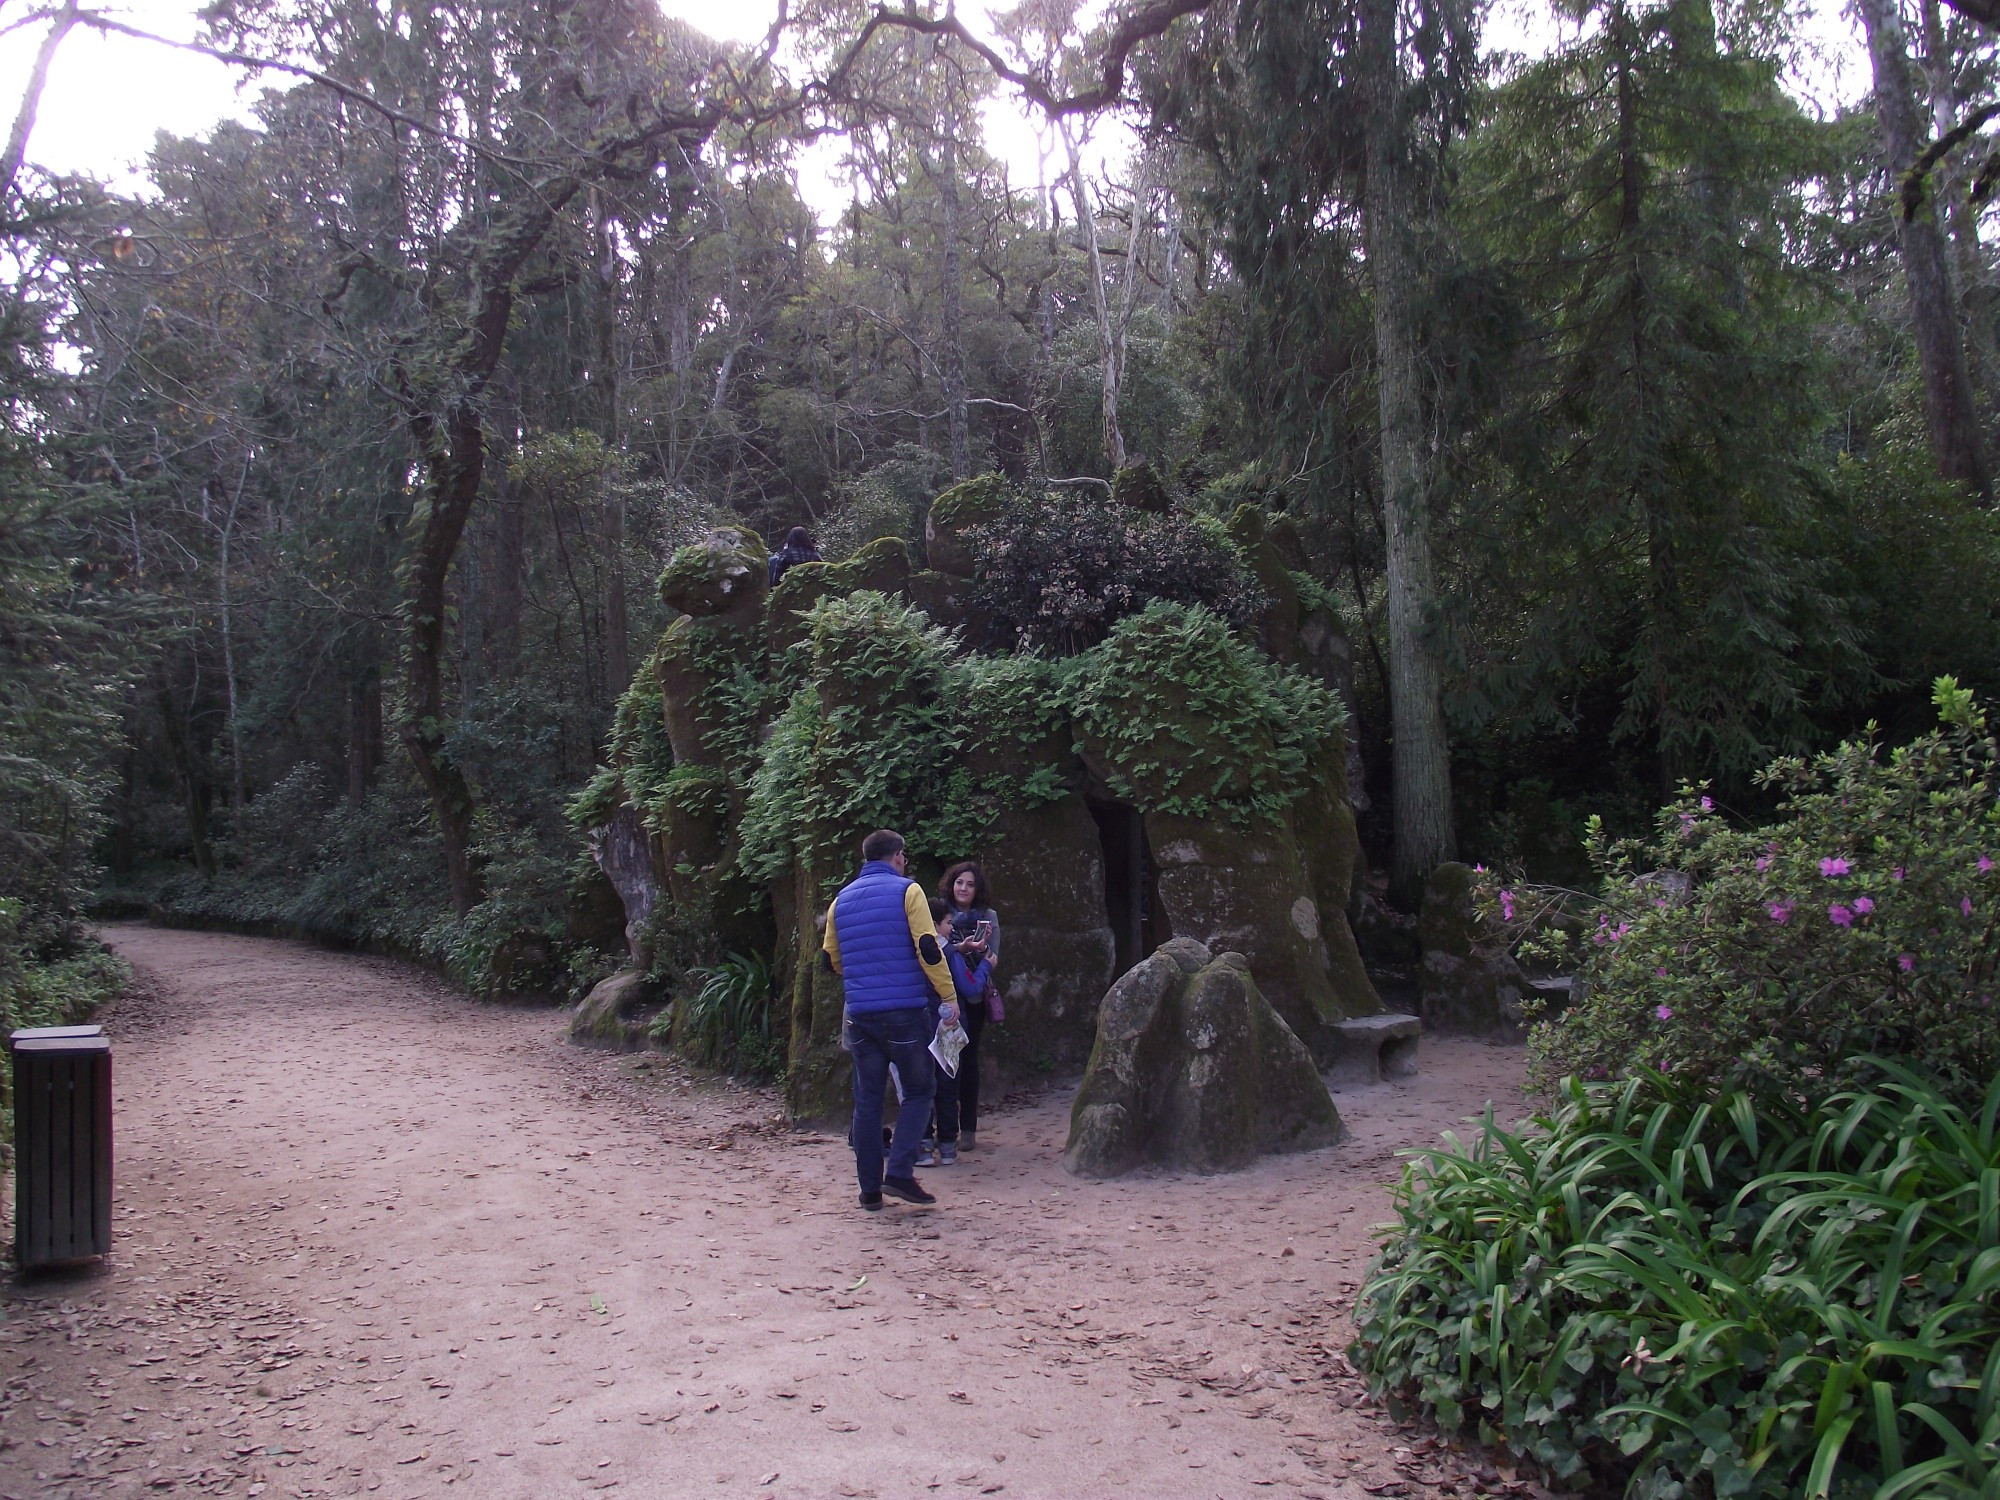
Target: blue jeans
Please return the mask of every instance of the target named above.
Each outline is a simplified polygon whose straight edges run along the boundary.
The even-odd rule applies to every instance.
[[[846,1015],[844,1025],[854,1071],[854,1106],[851,1136],[860,1191],[865,1194],[880,1193],[884,1172],[881,1127],[889,1065],[895,1064],[904,1092],[887,1161],[888,1176],[912,1178],[918,1148],[931,1113],[935,1090],[933,1062],[927,1049],[932,1032],[926,1008],[917,1007]]]

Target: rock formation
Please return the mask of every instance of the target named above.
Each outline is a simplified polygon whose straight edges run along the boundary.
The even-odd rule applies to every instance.
[[[1263,1155],[1314,1149],[1337,1143],[1347,1132],[1305,1046],[1264,999],[1242,954],[1215,955],[1189,938],[1174,938],[1123,976],[1105,996],[1099,1014],[1096,1045],[1075,1101],[1064,1163],[1076,1175],[1105,1179],[1148,1165],[1207,1173],[1239,1169]]]

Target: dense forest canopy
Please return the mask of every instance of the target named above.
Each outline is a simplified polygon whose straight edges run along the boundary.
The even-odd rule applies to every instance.
[[[947,9],[815,0],[751,45],[714,42],[644,0],[215,0],[201,45],[266,83],[252,122],[157,142],[140,194],[34,167],[34,82],[0,164],[0,381],[0,923],[11,966],[61,957],[94,888],[242,922],[272,917],[437,956],[482,975],[533,940],[585,976],[575,909],[581,847],[563,808],[608,757],[620,707],[668,616],[653,583],[673,549],[729,522],[771,539],[804,524],[835,561],[884,536],[917,540],[933,497],[988,470],[1083,515],[1140,495],[1199,529],[1249,503],[1292,517],[1313,581],[1349,625],[1368,848],[1405,898],[1454,853],[1564,877],[1589,812],[1636,829],[1685,782],[1753,811],[1757,767],[1878,723],[1890,739],[1918,732],[1938,673],[1986,694],[2000,682],[1991,457],[2000,435],[2000,271],[1990,246],[1995,34],[1979,4],[1863,0],[1873,92],[1853,108],[1818,115],[1781,84],[1799,17],[1780,4],[1566,0],[1544,56],[1499,56],[1467,0],[1154,0],[1100,16],[1036,0],[975,35]],[[984,145],[981,108],[997,97],[1029,101],[1047,148],[1027,183]],[[800,181],[833,141],[848,201],[823,217]],[[75,5],[50,10],[43,58],[77,27],[125,25]],[[1114,119],[1133,127],[1129,154],[1100,150]]]

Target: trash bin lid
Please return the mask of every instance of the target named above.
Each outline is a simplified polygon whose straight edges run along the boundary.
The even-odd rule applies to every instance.
[[[35,1028],[15,1031],[11,1037],[11,1050],[17,1054],[91,1054],[110,1051],[111,1043],[99,1027],[71,1027],[67,1028]]]

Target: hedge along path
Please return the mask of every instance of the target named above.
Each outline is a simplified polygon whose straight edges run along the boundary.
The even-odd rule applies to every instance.
[[[136,1494],[327,1495],[540,1497],[612,1488],[625,1495],[1184,1496],[1529,1493],[1529,1486],[1433,1445],[1366,1404],[1342,1356],[1349,1307],[1404,1146],[1422,1143],[1520,1085],[1520,1054],[1471,1043],[1432,1045],[1420,1081],[1340,1095],[1351,1142],[1228,1177],[1079,1182],[1060,1170],[1067,1093],[1006,1101],[961,1166],[930,1173],[938,1208],[860,1213],[844,1141],[784,1127],[774,1092],[703,1081],[668,1060],[581,1052],[563,1043],[560,1013],[482,1005],[403,965],[267,940],[120,926],[107,934],[143,982],[106,1017],[117,1051],[119,1194],[115,1255],[106,1270],[7,1282],[0,1332],[0,1494],[51,1498]]]

